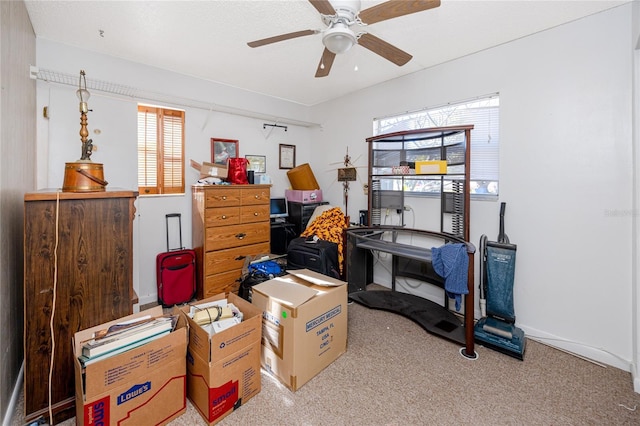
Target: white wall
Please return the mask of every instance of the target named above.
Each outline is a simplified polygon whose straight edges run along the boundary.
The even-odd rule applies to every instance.
[[[500,198],[498,202],[473,201],[471,207],[471,239],[477,246],[481,233],[496,239],[498,231],[499,202],[507,203],[506,232],[518,247],[514,298],[518,325],[529,335],[629,371],[632,358],[632,267],[631,244],[632,188],[632,81],[631,4],[364,90],[314,108],[313,117],[322,124],[322,130],[313,131],[314,165],[336,160],[346,142],[354,158],[366,152],[365,138],[371,135],[371,118],[500,92],[501,118]],[[351,191],[349,212],[353,217],[367,203],[361,191]],[[440,225],[423,221],[422,204],[411,199],[418,227],[436,228]],[[319,181],[322,188],[330,185],[330,177],[321,174]],[[335,189],[326,193],[331,199],[340,196]],[[428,291],[421,288],[414,293],[429,295]],[[326,144],[332,144],[336,149],[326,150]],[[375,275],[385,276],[379,268]]]
[[[263,128],[263,124],[274,122],[195,107],[184,107],[184,99],[202,102],[213,102],[246,111],[260,109],[276,116],[286,116],[296,121],[306,121],[305,111],[296,105],[220,85],[109,57],[40,39],[37,43],[37,64],[39,68],[75,75],[82,69],[86,70],[88,80],[94,79],[179,97],[181,104],[173,106],[186,110],[185,128],[186,142],[185,146],[187,187],[184,195],[139,197],[136,203],[136,217],[134,221],[134,286],[141,304],[155,302],[157,298],[155,270],[155,256],[166,249],[165,214],[177,212],[182,214],[183,246],[191,247],[191,186],[198,178],[198,172],[189,167],[189,158],[199,162],[211,160],[211,137],[239,140],[239,156],[250,154],[267,156],[267,174],[272,178],[272,196],[284,196],[284,190],[290,186],[285,170],[280,170],[278,163],[279,143],[296,145],[296,159],[298,164],[310,161],[309,128],[290,124],[286,132],[280,128]],[[137,189],[136,149],[137,99],[118,97],[95,90],[90,93],[88,123],[90,137],[98,148],[91,157],[92,161],[104,164],[104,177],[109,183],[108,188]],[[38,81],[37,101],[39,113],[47,105],[49,118],[38,115],[38,188],[60,188],[63,184],[65,163],[78,160],[80,156],[80,120],[75,87]]]
[[[632,375],[634,379],[634,390],[640,394],[640,373],[639,369],[640,357],[640,298],[638,268],[640,264],[640,235],[638,223],[640,207],[640,182],[638,176],[638,168],[640,164],[640,122],[640,4],[636,1],[633,5],[632,14],[633,29],[632,40],[635,49],[634,56],[634,95],[633,110],[634,123],[633,127],[634,153],[633,157],[634,161],[634,190],[633,229],[632,234],[634,238],[633,244],[632,295],[632,311],[633,361],[631,368]]]
[[[365,138],[372,135],[372,118],[497,92],[501,95],[501,151],[500,200],[507,203],[506,232],[518,248],[515,290],[517,323],[531,337],[543,337],[550,343],[629,371],[632,358],[632,258],[631,254],[632,172],[632,85],[631,4],[389,82],[310,109],[143,66],[38,39],[38,66],[73,74],[84,68],[88,77],[191,98],[323,124],[321,128],[290,127],[288,132],[275,130],[267,140],[260,120],[192,108],[187,109],[187,158],[208,159],[210,137],[240,139],[240,154],[267,155],[268,172],[274,179],[273,194],[281,194],[288,184],[284,171],[277,170],[277,143],[297,145],[297,163],[309,162],[329,202],[342,205],[342,186],[334,180],[347,146],[356,166],[367,166]],[[57,106],[48,122],[39,116],[39,163],[52,169],[39,182],[40,186],[60,186],[64,161],[75,161],[79,147],[77,104],[67,92],[74,90],[38,83],[38,108],[48,103]],[[164,213],[182,211],[186,246],[190,246],[190,193],[182,197],[139,198],[136,222],[138,244],[136,253],[139,276],[136,286],[142,303],[155,300],[154,256],[165,249]],[[94,161],[105,161],[105,179],[126,187],[135,187],[135,180],[118,183],[129,173],[120,166],[132,152],[126,141],[132,137],[127,130],[136,119],[123,112],[136,106],[134,101],[103,99],[95,93],[90,102],[89,130],[104,122]],[[474,201],[471,207],[471,240],[477,243],[481,234],[497,237],[499,203]],[[348,214],[357,221],[358,209],[366,209],[366,197],[360,184],[350,185]],[[416,227],[437,228],[423,220],[425,207],[416,200],[414,207]],[[121,128],[100,115],[124,116]],[[366,183],[366,168],[360,168],[359,177]],[[187,171],[187,181],[196,180],[195,172]],[[69,108],[65,114],[53,115],[61,108]],[[109,154],[110,146],[117,147],[117,155]]]

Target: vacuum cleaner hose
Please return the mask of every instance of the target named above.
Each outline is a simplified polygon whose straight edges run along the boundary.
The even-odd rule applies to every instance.
[[[480,273],[480,280],[479,284],[480,296],[479,300],[481,313],[482,318],[486,316],[486,271],[485,266],[486,258],[486,248],[488,237],[483,234],[480,238],[479,249],[480,247],[480,261],[479,265]]]

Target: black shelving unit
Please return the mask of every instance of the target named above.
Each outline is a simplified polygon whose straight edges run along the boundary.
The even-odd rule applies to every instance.
[[[386,209],[397,211],[400,216],[401,226],[405,225],[404,219],[407,194],[414,192],[418,194],[438,194],[440,198],[440,232],[454,235],[468,241],[469,237],[470,173],[470,133],[474,126],[470,125],[420,129],[389,133],[368,138],[369,148],[369,194],[368,205],[370,226],[381,225],[381,216]],[[423,174],[416,173],[417,167],[423,161],[446,161],[445,170]],[[425,192],[423,188],[431,188],[430,192]]]
[[[288,201],[288,222],[294,224],[294,232],[299,236],[306,228],[309,220],[316,208],[321,205],[328,205],[330,202],[303,203]]]

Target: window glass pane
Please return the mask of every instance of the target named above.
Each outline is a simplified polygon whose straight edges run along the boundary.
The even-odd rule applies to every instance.
[[[374,120],[374,135],[384,134],[423,128],[473,124],[474,128],[471,132],[470,150],[471,154],[471,193],[478,194],[498,194],[499,164],[499,96],[496,94],[473,100],[406,113]],[[439,140],[432,141],[428,140],[414,141],[405,140],[400,143],[406,151],[404,161],[439,160],[443,157],[439,150],[429,150],[428,148],[440,144]],[[446,149],[446,158],[449,164],[448,173],[455,173],[456,168],[451,165],[462,164],[464,151],[460,148]],[[462,135],[457,135],[455,139],[445,140],[445,145],[457,143]],[[415,184],[416,192],[431,192],[417,187],[430,187],[430,185],[419,185]],[[386,163],[380,162],[380,167]],[[400,149],[396,146],[392,149]]]
[[[157,160],[158,156],[157,147],[157,120],[155,112],[145,111],[138,112],[138,186],[147,187],[153,187],[157,186]]]

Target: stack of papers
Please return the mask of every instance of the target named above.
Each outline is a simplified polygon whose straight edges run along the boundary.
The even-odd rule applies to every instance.
[[[82,355],[78,358],[82,364],[87,365],[98,360],[104,359],[142,345],[148,342],[165,335],[171,332],[174,328],[177,318],[172,316],[154,318],[148,317],[139,318],[134,321],[120,323],[98,332],[94,333],[94,338],[84,343],[82,347]]]

